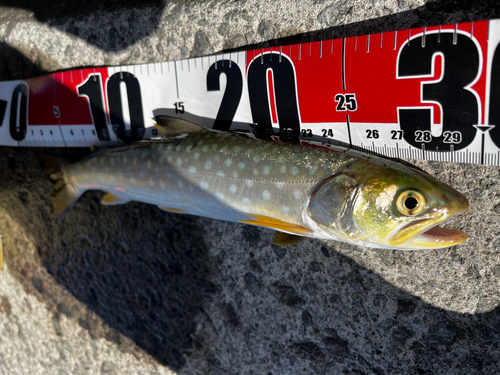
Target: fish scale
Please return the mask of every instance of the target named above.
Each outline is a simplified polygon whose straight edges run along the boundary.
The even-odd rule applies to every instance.
[[[251,220],[249,214],[265,215],[293,224],[302,225],[302,213],[305,200],[316,185],[330,175],[332,170],[339,170],[343,164],[349,163],[354,158],[342,153],[334,161],[327,158],[325,154],[296,145],[274,145],[270,142],[260,142],[249,138],[204,131],[173,139],[167,139],[159,143],[140,143],[135,146],[115,149],[67,168],[67,172],[73,185],[80,195],[88,189],[104,190],[120,197],[119,203],[136,200],[164,207],[180,209],[190,214],[231,221]]]

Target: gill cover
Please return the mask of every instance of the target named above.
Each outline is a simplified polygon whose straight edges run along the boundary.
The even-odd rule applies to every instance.
[[[352,210],[352,205],[355,199],[358,183],[354,177],[344,173],[338,173],[327,179],[320,185],[316,189],[312,194],[308,209],[308,214],[313,221],[322,226],[329,228],[341,228],[345,221],[345,213]]]

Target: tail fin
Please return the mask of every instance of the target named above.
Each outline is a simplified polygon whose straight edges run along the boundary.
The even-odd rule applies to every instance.
[[[64,171],[65,167],[70,164],[66,159],[51,155],[38,155],[38,159],[49,174],[52,181],[53,181],[55,186],[53,198],[53,207],[55,216],[59,216],[68,212],[74,205],[78,199],[79,195],[72,185],[68,182],[67,177]]]

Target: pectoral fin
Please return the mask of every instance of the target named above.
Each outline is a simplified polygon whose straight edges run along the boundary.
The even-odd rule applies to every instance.
[[[162,206],[157,206],[162,210],[167,212],[176,213],[188,213],[184,210],[179,208],[174,208]]]
[[[306,237],[300,236],[295,235],[282,232],[276,232],[272,242],[277,245],[283,246],[287,246],[293,244],[298,243],[306,239]]]
[[[102,198],[101,203],[101,204],[106,205],[112,205],[123,204],[129,202],[129,200],[122,197],[118,195],[112,193],[108,193]]]
[[[239,222],[253,225],[266,227],[274,229],[281,231],[291,232],[298,235],[307,235],[313,232],[309,229],[300,225],[289,223],[270,217],[262,215],[250,214],[247,216],[253,217],[255,220],[242,220]]]

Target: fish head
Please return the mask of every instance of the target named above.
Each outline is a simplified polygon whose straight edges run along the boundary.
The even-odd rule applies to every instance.
[[[452,217],[465,211],[469,205],[467,199],[459,192],[422,171],[389,161],[363,161],[352,163],[348,169],[328,179],[315,190],[309,203],[308,214],[322,229],[334,235],[339,234],[350,241],[372,247],[395,249],[418,249],[439,248],[457,245],[465,241],[468,235],[456,230],[444,229],[439,226]],[[328,202],[334,202],[330,206],[328,210]]]

